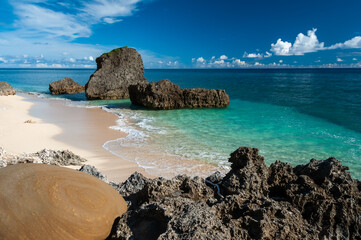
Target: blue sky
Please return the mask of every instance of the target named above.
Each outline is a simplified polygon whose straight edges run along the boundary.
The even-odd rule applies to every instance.
[[[360,22],[361,0],[312,0],[295,1],[287,0],[264,0],[252,1],[230,0],[219,1],[213,0],[69,0],[62,1],[52,0],[0,0],[0,67],[60,67],[95,68],[95,57],[116,47],[127,46],[136,48],[142,55],[146,68],[195,68],[312,67],[361,67],[361,26]]]

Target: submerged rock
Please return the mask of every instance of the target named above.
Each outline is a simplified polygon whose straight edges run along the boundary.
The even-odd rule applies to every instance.
[[[129,90],[130,98],[133,104],[143,106],[152,109],[170,109],[193,108],[221,108],[229,106],[229,97],[224,90],[204,89],[197,88],[193,89],[182,89],[177,85],[167,80],[161,80],[161,81],[150,83],[142,83],[129,86]]]
[[[77,83],[72,79],[67,77],[66,76],[63,80],[55,81],[49,84],[49,89],[52,95],[67,94],[72,94],[77,93],[84,92],[85,88],[85,87]]]
[[[41,163],[60,166],[79,165],[87,161],[83,158],[82,158],[68,150],[61,150],[56,151],[47,149],[44,149],[38,152],[34,153],[29,153],[31,154],[26,153],[18,155],[7,153],[4,149],[0,147],[0,159],[3,163],[0,163],[0,167],[4,167],[8,165],[14,165],[20,163]]]
[[[6,82],[2,81],[0,81],[0,96],[2,96],[15,95],[16,93],[16,92],[10,84]]]
[[[111,187],[107,184],[98,179],[87,174],[70,169],[61,167],[41,164],[19,164],[0,169],[0,206],[1,210],[0,219],[0,239],[51,239],[55,240],[59,239],[105,239],[111,232],[113,224],[127,209],[124,199]]]
[[[128,204],[129,208],[128,212],[122,216],[110,239],[361,239],[361,182],[352,178],[346,167],[334,158],[321,161],[312,159],[309,164],[293,167],[289,164],[277,161],[269,167],[265,165],[263,157],[258,154],[258,149],[254,148],[241,147],[231,154],[230,160],[232,164],[230,172],[223,177],[220,173],[213,174],[205,180],[197,177],[179,176],[169,180],[163,178],[149,179],[138,173],[133,174],[126,182],[118,184],[112,184],[124,197]]]
[[[118,99],[129,98],[128,86],[132,84],[143,83],[147,82],[144,76],[144,68],[142,59],[139,53],[134,48],[123,47],[110,51],[112,52],[105,53],[96,59],[97,65],[97,70],[91,76],[85,87],[86,91],[86,95],[88,99]]]

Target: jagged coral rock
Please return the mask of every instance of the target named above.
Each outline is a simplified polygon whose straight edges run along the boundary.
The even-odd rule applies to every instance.
[[[347,170],[340,162],[333,158],[322,161],[312,159],[309,164],[293,167],[289,164],[277,161],[269,167],[265,165],[263,156],[258,155],[258,149],[254,148],[241,147],[231,154],[230,160],[232,164],[230,172],[224,177],[217,173],[210,176],[206,180],[181,176],[168,180],[162,178],[148,179],[137,173],[133,175],[126,181],[118,185],[113,184],[125,197],[130,207],[128,212],[122,216],[118,225],[111,239],[357,239],[361,238],[361,182],[351,177]]]

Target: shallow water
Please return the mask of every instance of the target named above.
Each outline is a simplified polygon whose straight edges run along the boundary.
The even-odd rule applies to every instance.
[[[268,165],[276,160],[288,161],[294,164],[305,164],[310,158],[323,159],[333,156],[342,161],[345,165],[350,166],[352,175],[361,179],[361,69],[343,69],[311,70],[146,70],[146,77],[151,81],[167,78],[183,87],[225,88],[231,98],[231,105],[225,109],[192,109],[161,111],[154,111],[132,106],[129,100],[81,102],[86,100],[83,93],[65,97],[74,101],[70,104],[104,105],[120,117],[118,124],[115,128],[129,133],[127,138],[105,143],[104,147],[116,154],[121,155],[147,168],[162,171],[174,171],[178,173],[186,171],[179,161],[201,160],[227,167],[227,160],[230,153],[240,146],[250,146],[259,148]],[[85,85],[93,70],[0,70],[0,81],[5,80],[11,83],[19,90],[48,93],[47,87],[50,82],[68,76]],[[177,166],[168,165],[161,161],[163,154],[176,158]]]

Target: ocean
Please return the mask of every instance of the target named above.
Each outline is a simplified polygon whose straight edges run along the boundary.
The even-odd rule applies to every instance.
[[[132,105],[129,100],[87,101],[84,94],[65,95],[61,97],[71,100],[70,105],[89,106],[101,106],[106,110],[118,115],[120,120],[112,128],[130,133],[127,138],[114,140],[104,143],[104,148],[115,154],[136,162],[147,169],[157,171],[173,171],[180,174],[191,169],[173,165],[159,160],[167,156],[175,157],[180,161],[197,160],[216,164],[226,169],[229,165],[227,161],[229,154],[241,146],[257,147],[265,158],[268,165],[277,160],[290,162],[292,165],[305,164],[312,158],[322,160],[332,156],[342,161],[344,165],[349,166],[351,174],[361,180],[361,69],[241,69],[239,70],[145,70],[145,76],[150,81],[168,79],[184,88],[192,87],[225,89],[230,96],[230,106],[224,109],[190,109],[159,111],[149,110]],[[40,93],[42,97],[55,98],[49,94],[48,83],[68,76],[82,84],[86,83],[94,69],[0,69],[0,81],[7,81],[19,91]]]

